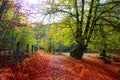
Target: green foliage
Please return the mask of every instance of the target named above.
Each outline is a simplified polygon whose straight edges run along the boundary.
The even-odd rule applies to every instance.
[[[73,37],[74,41],[76,44],[75,51],[71,51],[74,52],[70,55],[75,55],[71,57],[74,57],[78,59],[83,59],[80,57],[84,56],[80,54],[83,54],[88,46],[89,45],[90,47],[90,42],[93,43],[91,42],[95,43],[94,46],[95,47],[96,47],[95,44],[98,43],[98,45],[97,49],[101,49],[100,48],[104,49],[104,48],[108,49],[113,47],[114,45],[113,43],[111,46],[111,44],[113,41],[117,42],[117,40],[118,36],[114,37],[114,32],[112,32],[109,30],[109,26],[113,28],[115,28],[111,30],[119,29],[120,20],[119,13],[119,5],[120,1],[118,0],[108,2],[106,1],[103,3],[100,2],[100,0],[80,0],[82,1],[76,0],[69,1],[67,0],[60,0],[62,1],[54,2],[50,3],[50,7],[47,8],[46,11],[49,14],[57,14],[61,15],[66,18],[64,18],[62,19],[63,21],[63,25],[61,26],[65,25],[66,28],[65,28],[64,28],[63,33],[61,29],[57,32],[55,36],[59,35],[59,40],[56,40],[62,42],[61,38],[63,38],[63,42],[64,40],[67,41],[62,36],[62,34],[64,35],[64,32],[68,30],[65,29],[68,28],[68,27],[72,28],[71,30]],[[105,28],[100,29],[98,26],[101,26]],[[96,39],[94,39],[95,34],[96,35],[98,35]],[[79,58],[76,56],[81,55]],[[66,24],[70,24],[68,25],[66,27]],[[55,32],[53,28],[52,28],[54,32],[53,33]],[[55,26],[59,26],[58,24]],[[94,30],[98,29],[97,30],[97,31]],[[65,36],[66,38],[68,37],[66,36]],[[80,50],[82,51],[77,51]],[[63,20],[65,19],[65,21]],[[68,31],[67,33],[69,33]],[[52,34],[51,32],[50,34]],[[110,45],[110,48],[109,46]]]
[[[52,24],[50,25],[48,30],[47,33],[48,36],[49,38],[50,36],[51,40],[52,38],[55,43],[59,43],[65,46],[69,46],[74,42],[72,33],[68,25],[66,25],[62,23],[55,23],[57,24]]]
[[[53,1],[55,0],[51,1],[50,1],[44,12],[51,15],[52,14],[62,16],[61,21],[44,25],[41,23],[36,25],[32,28],[28,28],[21,22],[25,22],[25,18],[21,13],[20,11],[15,5],[15,3],[12,3],[12,5],[5,7],[3,12],[0,12],[0,16],[2,14],[0,22],[0,46],[2,46],[2,48],[7,48],[13,50],[17,49],[16,48],[16,42],[20,42],[21,51],[25,51],[25,48],[26,44],[32,45],[36,45],[36,47],[41,48],[43,48],[49,51],[55,51],[59,50],[59,51],[64,48],[69,48],[71,45],[76,44],[75,50],[76,54],[80,52],[83,54],[88,45],[88,48],[96,50],[100,50],[107,49],[107,50],[116,48],[120,48],[120,36],[118,31],[119,31],[120,20],[119,12],[120,14],[119,5],[120,5],[118,0],[110,1],[106,0],[106,2],[104,3],[100,3],[100,0],[58,0]]]
[[[36,41],[34,37],[34,33],[31,28],[25,27],[27,26],[23,24],[23,20],[20,19],[24,19],[24,16],[22,15],[20,15],[19,9],[15,6],[16,4],[10,1],[9,0],[5,6],[5,8],[3,8],[4,10],[2,13],[0,12],[2,15],[0,19],[0,50],[3,49],[1,50],[7,49],[11,50],[16,51],[16,48],[17,42],[20,42],[20,48],[22,52],[25,51],[26,44],[33,45],[37,44],[36,43]],[[1,9],[2,7],[3,6],[0,6]]]
[[[6,46],[5,47],[5,48],[10,49],[15,51],[16,50],[16,46],[17,42],[20,42],[21,46],[20,46],[22,51],[26,50],[25,49],[26,44],[29,43],[31,45],[32,45],[36,44],[36,40],[34,38],[34,33],[31,29],[24,27],[19,28],[21,27],[14,27],[14,29],[12,29],[9,31],[4,32],[6,31],[2,31],[0,35],[1,35],[1,38],[0,43]]]
[[[33,26],[33,31],[35,31],[35,36],[37,40],[38,38],[38,44],[37,44],[39,48],[43,48],[47,50],[48,51],[54,51],[62,49],[64,45],[65,46],[67,47],[72,46],[70,45],[74,43],[74,42],[72,33],[70,29],[72,29],[67,25],[66,25],[62,22],[57,22],[59,23],[44,25],[40,24],[35,26],[34,28]]]
[[[97,27],[95,30],[91,39],[91,41],[88,47],[90,49],[100,52],[104,49],[108,51],[111,49],[115,49],[120,48],[120,42],[119,38],[120,40],[120,35],[118,34],[120,34],[117,30],[116,32],[113,27],[109,26],[103,26],[101,27]]]

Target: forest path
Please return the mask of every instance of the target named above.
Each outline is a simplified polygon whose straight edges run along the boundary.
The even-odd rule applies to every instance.
[[[9,65],[5,65],[7,66],[5,67],[0,68],[0,80],[120,80],[120,77],[119,79],[116,73],[116,71],[119,67],[120,70],[120,62],[116,64],[118,65],[117,66],[114,64],[107,64],[103,63],[103,61],[97,58],[92,56],[88,56],[83,59],[83,61],[79,61],[74,59],[71,57],[67,55],[55,55],[49,54],[43,51],[39,51],[41,50],[37,51],[29,58],[27,58],[22,62],[17,63]]]
[[[49,64],[49,70],[48,68],[49,74],[52,78],[52,80],[119,80],[116,75],[116,71],[115,73],[116,67],[114,65],[106,64],[102,63],[104,62],[95,57],[89,56],[85,57],[87,58],[82,61],[79,61],[74,59],[67,55],[45,55],[40,53],[44,53],[40,51],[38,51],[38,55],[39,53],[41,57],[42,56],[46,57],[49,61],[48,66]],[[119,69],[120,67],[120,63],[118,63],[119,65]]]

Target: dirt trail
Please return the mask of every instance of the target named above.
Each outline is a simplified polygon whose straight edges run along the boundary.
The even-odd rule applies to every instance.
[[[85,58],[82,62],[74,59],[67,55],[55,55],[47,54],[43,51],[37,51],[33,56],[24,60],[23,62],[8,66],[9,67],[2,68],[3,70],[4,71],[0,73],[0,80],[2,80],[4,77],[4,80],[120,80],[117,75],[115,70],[119,68],[120,70],[120,66],[116,66],[111,64],[105,64],[100,60],[95,57],[89,57]],[[119,62],[118,64],[120,64]],[[9,77],[8,75],[9,73]]]
[[[67,75],[76,75],[74,78],[74,80],[119,80],[116,75],[116,73],[110,68],[116,68],[107,64],[107,65],[103,63],[104,64],[100,64],[96,62],[94,62],[94,63],[88,60],[85,60],[82,62],[75,60],[72,58],[68,56],[64,55],[65,56],[58,55],[54,56],[56,55],[51,55],[49,56],[50,60],[50,67],[52,67],[54,71],[54,68],[58,69],[56,70],[56,75],[62,74],[64,75],[64,74],[66,75],[64,71],[69,71],[69,74]],[[67,78],[65,79],[61,79],[63,80],[67,80]],[[58,71],[60,73],[58,74],[57,73]],[[61,70],[62,68],[63,70],[63,71]]]

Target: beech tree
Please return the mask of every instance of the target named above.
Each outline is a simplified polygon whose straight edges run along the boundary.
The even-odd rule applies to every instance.
[[[78,59],[82,60],[83,55],[85,51],[86,50],[91,38],[93,32],[96,26],[98,26],[100,20],[101,21],[106,21],[104,22],[111,24],[109,25],[115,26],[117,26],[110,22],[109,21],[106,17],[105,19],[105,14],[109,12],[115,8],[117,5],[118,7],[120,2],[119,0],[108,2],[106,2],[100,3],[100,0],[58,0],[56,1],[52,0],[48,3],[50,4],[47,8],[46,10],[47,14],[55,14],[60,13],[57,15],[66,15],[68,16],[75,21],[76,25],[75,35],[74,35],[76,44],[75,48],[71,50],[70,55],[75,58]],[[103,9],[106,7],[104,6],[110,6],[106,9]]]

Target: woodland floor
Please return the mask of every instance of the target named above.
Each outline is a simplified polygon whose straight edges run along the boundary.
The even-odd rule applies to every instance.
[[[120,72],[117,71],[120,70],[120,62],[114,62],[114,61],[110,64],[106,64],[102,61],[104,60],[99,59],[95,56],[91,55],[86,55],[82,62],[74,59],[67,55],[58,55],[44,54],[46,53],[42,51],[38,51],[34,53],[30,58],[26,58],[25,60],[21,62],[11,63],[4,60],[0,60],[0,80],[120,80]]]

